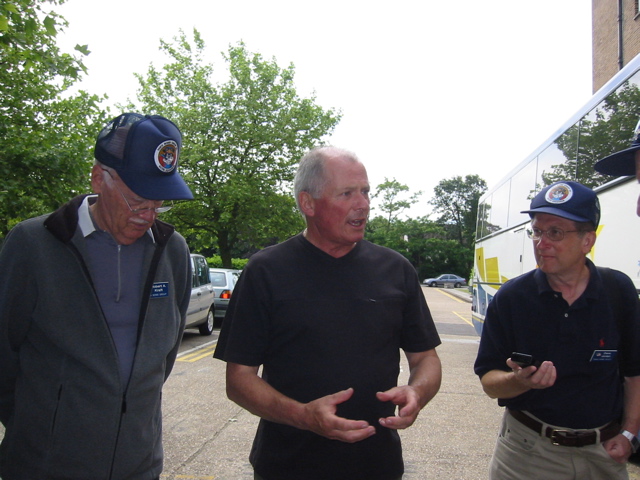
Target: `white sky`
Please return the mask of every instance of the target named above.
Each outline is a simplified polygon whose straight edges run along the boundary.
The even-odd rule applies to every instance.
[[[354,151],[367,167],[373,189],[387,177],[409,186],[412,192],[423,191],[420,203],[407,213],[413,217],[427,214],[434,187],[442,180],[474,173],[486,180],[490,188],[552,134],[591,97],[591,2],[580,0],[491,0],[421,1],[331,0],[308,2],[301,0],[112,0],[90,4],[85,0],[71,0],[57,9],[71,24],[58,43],[67,52],[76,44],[87,44],[92,53],[84,61],[90,71],[80,87],[92,93],[109,95],[113,104],[135,98],[137,83],[132,73],[145,73],[150,62],[160,66],[165,62],[159,51],[159,39],[172,42],[182,28],[190,39],[194,26],[203,35],[210,61],[218,71],[227,69],[220,52],[227,52],[228,46],[244,40],[248,50],[276,60],[282,68],[294,63],[296,70],[295,84],[301,97],[315,91],[318,104],[342,110],[343,116],[330,143]]]

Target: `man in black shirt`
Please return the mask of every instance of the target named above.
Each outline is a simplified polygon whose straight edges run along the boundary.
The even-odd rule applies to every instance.
[[[412,426],[419,412],[439,390],[442,368],[434,347],[441,344],[414,269],[406,259],[394,251],[371,244],[363,239],[369,208],[369,184],[365,168],[352,153],[330,147],[312,150],[301,160],[295,183],[296,200],[308,226],[302,234],[253,255],[235,288],[214,357],[227,361],[227,391],[229,398],[261,418],[250,457],[257,479],[274,480],[358,480],[391,480],[401,478],[404,470],[398,430]],[[401,348],[405,351],[410,367],[409,385],[397,386]],[[262,377],[257,373],[263,365]]]

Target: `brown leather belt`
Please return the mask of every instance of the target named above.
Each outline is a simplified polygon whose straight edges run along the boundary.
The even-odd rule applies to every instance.
[[[613,421],[607,425],[599,429],[585,430],[579,430],[556,428],[546,425],[520,411],[507,409],[510,415],[524,425],[533,430],[540,435],[549,438],[552,444],[556,445],[572,447],[581,447],[595,444],[598,440],[598,432],[600,433],[599,440],[601,442],[608,440],[620,433],[621,427],[617,421]]]

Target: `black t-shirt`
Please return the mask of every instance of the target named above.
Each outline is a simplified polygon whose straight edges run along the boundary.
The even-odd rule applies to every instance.
[[[265,249],[252,257],[234,290],[214,357],[230,362],[254,366],[263,365],[263,378],[279,392],[301,402],[306,402],[353,387],[354,397],[338,407],[338,415],[350,419],[367,421],[378,429],[376,435],[354,445],[330,440],[312,433],[262,420],[259,426],[251,456],[255,470],[267,479],[386,479],[401,475],[403,467],[399,436],[396,431],[381,427],[377,419],[395,414],[395,405],[377,401],[374,393],[396,387],[399,372],[400,348],[408,352],[419,352],[436,348],[440,341],[414,269],[406,259],[394,251],[361,240],[349,254],[339,258],[330,257],[299,235],[281,244]]]

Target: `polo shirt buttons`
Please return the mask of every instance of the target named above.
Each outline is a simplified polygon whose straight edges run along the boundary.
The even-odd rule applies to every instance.
[[[568,312],[567,314],[566,312],[564,315],[565,318],[568,318],[569,316]]]

